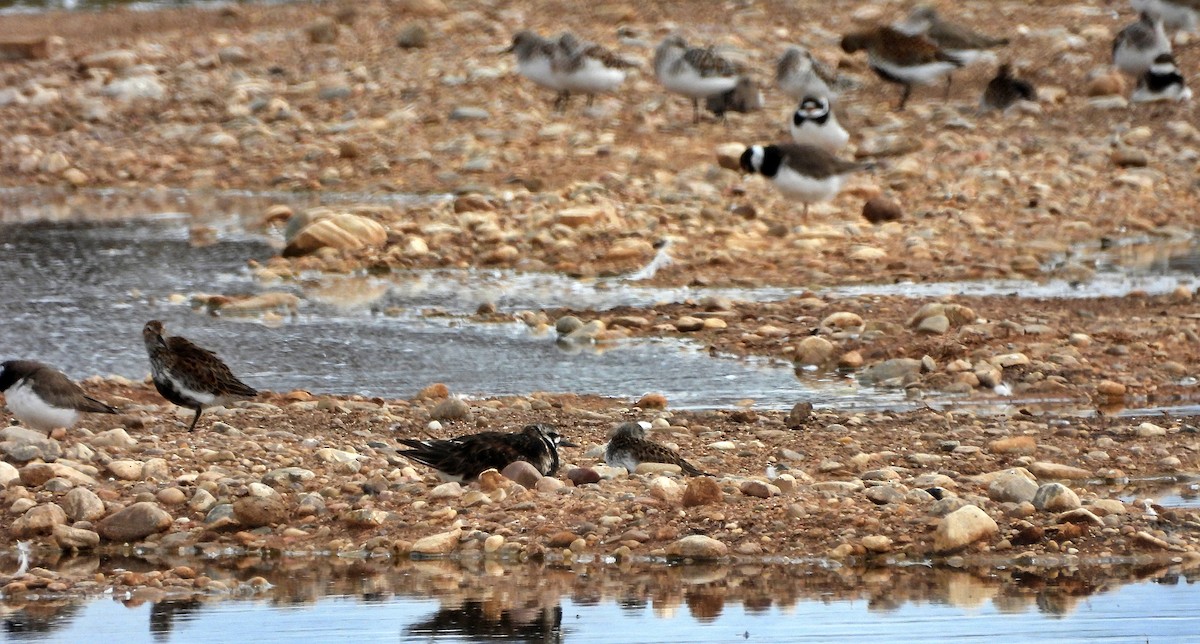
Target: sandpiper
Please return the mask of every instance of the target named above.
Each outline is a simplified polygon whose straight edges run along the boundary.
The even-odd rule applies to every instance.
[[[1010,65],[1006,63],[1000,66],[995,77],[989,81],[981,98],[980,107],[981,111],[994,110],[1005,111],[1019,100],[1032,101],[1036,100],[1036,93],[1032,84],[1028,81],[1016,78],[1012,75]]]
[[[1127,26],[1117,33],[1112,44],[1112,56],[1114,65],[1124,73],[1139,77],[1150,69],[1160,55],[1172,53],[1171,43],[1166,35],[1162,20],[1144,11],[1139,14],[1139,20]]]
[[[568,98],[571,93],[585,94],[588,98],[588,106],[592,105],[596,94],[615,91],[626,79],[628,69],[637,68],[636,64],[626,60],[600,45],[594,43],[581,41],[571,34],[563,33],[554,47],[551,64],[551,72],[557,76],[562,89]]]
[[[807,49],[797,46],[789,46],[777,62],[775,76],[777,86],[786,94],[798,102],[808,97],[819,97],[834,99],[837,95],[833,88],[837,85],[837,76],[835,70],[813,57]]]
[[[522,30],[515,34],[510,47],[504,52],[516,54],[518,73],[538,85],[556,92],[555,109],[559,111],[565,108],[569,95],[563,83],[563,77],[554,71],[552,65],[557,47],[555,43],[529,30]]]
[[[669,35],[655,49],[654,68],[656,76],[667,90],[692,98],[694,117],[694,122],[699,122],[699,101],[734,89],[741,75],[737,66],[719,55],[711,48],[690,47],[680,35]]]
[[[1131,0],[1131,7],[1140,12],[1145,12],[1162,20],[1164,26],[1168,28],[1196,32],[1200,22],[1200,0]]]
[[[913,84],[933,84],[964,64],[963,60],[944,51],[923,35],[909,35],[890,27],[882,26],[865,31],[848,34],[841,41],[842,49],[848,53],[867,50],[869,67],[885,81],[902,85],[904,89],[897,110],[903,110],[911,92]]]
[[[849,140],[849,134],[839,123],[832,109],[828,98],[821,96],[809,96],[804,98],[792,115],[789,127],[794,143],[817,146],[833,153],[845,146]]]
[[[400,451],[401,455],[435,469],[442,478],[453,481],[469,481],[477,478],[480,473],[490,468],[501,470],[515,461],[527,461],[545,476],[554,475],[560,464],[558,446],[577,447],[577,445],[562,438],[554,426],[546,424],[530,424],[517,433],[485,432],[448,439],[437,440],[399,439],[401,443],[413,449]]]
[[[187,431],[193,431],[204,408],[224,405],[234,401],[256,396],[258,391],[240,381],[223,361],[213,353],[180,336],[165,336],[163,322],[151,319],[144,327],[143,338],[150,359],[153,381],[157,390],[165,399],[179,406],[194,410],[195,414]]]
[[[783,143],[774,145],[756,145],[748,147],[740,157],[740,166],[745,172],[762,174],[786,197],[803,203],[803,218],[806,222],[810,204],[832,199],[840,192],[846,178],[850,173],[863,168],[862,164],[842,160],[824,149],[810,145]]]
[[[81,412],[115,414],[116,409],[85,394],[81,387],[72,381],[63,373],[44,363],[28,360],[13,360],[0,364],[0,392],[4,392],[7,408],[23,423],[35,429],[49,432],[56,428],[71,428],[78,420]]]
[[[1133,102],[1184,102],[1192,99],[1192,90],[1186,86],[1186,82],[1183,76],[1179,71],[1171,54],[1160,54],[1153,64],[1139,79],[1138,84],[1131,98]]]
[[[605,461],[608,465],[624,467],[627,471],[632,472],[643,462],[662,463],[678,465],[685,474],[696,476],[707,475],[684,459],[674,450],[649,440],[646,437],[650,424],[644,421],[619,424],[612,432],[605,454]]]
[[[922,5],[913,9],[905,20],[895,25],[896,29],[909,35],[924,35],[944,52],[967,65],[991,55],[990,50],[1009,44],[1009,39],[990,37],[973,31],[967,27],[943,20],[932,6]],[[946,78],[945,96],[948,98],[952,81],[952,73],[947,73]]]

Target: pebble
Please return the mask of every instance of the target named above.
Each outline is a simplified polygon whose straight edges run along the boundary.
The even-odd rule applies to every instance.
[[[97,531],[105,540],[121,543],[135,542],[149,535],[166,530],[172,523],[172,516],[153,502],[139,502],[122,509],[106,517],[97,524]]]
[[[1048,483],[1042,485],[1038,488],[1032,501],[1035,508],[1042,511],[1053,512],[1062,512],[1079,508],[1081,504],[1078,495],[1071,489],[1059,483]]]
[[[453,109],[449,116],[450,120],[457,121],[479,121],[491,119],[490,113],[486,110],[481,108],[460,106]]]
[[[998,533],[998,525],[986,512],[974,505],[966,505],[943,517],[935,531],[933,549],[940,554],[948,554],[959,550],[977,541],[989,538]]]
[[[872,502],[878,505],[905,503],[906,493],[890,485],[878,485],[866,489],[865,496]]]
[[[826,364],[831,358],[835,349],[834,345],[827,339],[817,336],[807,336],[797,344],[793,360],[796,365],[805,366],[820,366]]]
[[[501,473],[505,477],[528,489],[533,489],[537,483],[543,476],[533,465],[525,461],[515,461],[504,468]]]
[[[670,544],[664,549],[668,557],[686,558],[696,560],[704,560],[721,558],[727,555],[729,549],[727,545],[716,539],[702,535],[690,535]]]
[[[934,315],[923,319],[919,322],[916,328],[917,332],[933,335],[940,335],[946,333],[950,327],[950,320],[944,315]]]
[[[28,508],[22,516],[12,523],[11,528],[13,535],[19,539],[51,534],[56,526],[66,525],[68,518],[64,510],[56,504],[48,503]]]
[[[600,474],[593,469],[584,467],[578,467],[569,469],[566,476],[576,486],[599,483],[601,479]]]
[[[869,552],[882,553],[891,551],[893,543],[892,539],[883,535],[869,535],[861,539],[862,546]]]
[[[1082,480],[1090,478],[1093,474],[1088,470],[1081,468],[1049,462],[1034,462],[1027,466],[1028,471],[1038,479]]]
[[[442,421],[461,420],[468,419],[471,415],[471,410],[469,405],[462,398],[451,397],[443,400],[434,407],[430,412],[430,418],[433,420]]]
[[[758,498],[769,498],[772,496],[777,496],[782,493],[778,487],[761,481],[751,479],[742,482],[739,486],[739,490],[743,495]]]
[[[233,515],[241,525],[252,528],[285,523],[288,517],[287,508],[281,499],[276,497],[264,497],[248,496],[239,499],[233,503]]]
[[[724,498],[721,488],[713,478],[705,476],[706,477],[693,477],[689,479],[681,500],[683,507],[692,507],[722,503]]]
[[[61,504],[67,516],[73,521],[97,521],[105,515],[106,511],[103,501],[93,492],[85,488],[79,487],[69,491],[64,497]]]
[[[58,525],[53,528],[53,536],[59,547],[65,550],[89,550],[99,545],[101,535],[91,530],[62,525]]]
[[[987,488],[988,497],[997,502],[1032,502],[1038,490],[1038,484],[1033,480],[1010,470],[990,482]]]
[[[420,538],[412,544],[411,552],[418,555],[435,556],[446,555],[457,549],[460,538],[463,532],[460,527],[453,530]]]

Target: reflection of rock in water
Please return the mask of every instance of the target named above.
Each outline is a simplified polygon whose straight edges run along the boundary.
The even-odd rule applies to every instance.
[[[35,602],[27,604],[24,608],[5,617],[3,621],[3,631],[8,637],[4,640],[21,641],[39,641],[45,639],[45,635],[69,624],[83,605],[76,603],[67,604],[55,602]]]
[[[193,614],[199,611],[203,604],[199,600],[168,600],[152,604],[149,621],[149,629],[155,641],[160,642],[168,641],[175,627],[175,623],[177,616],[184,623],[194,620]]]
[[[441,608],[431,617],[406,628],[406,635],[435,637],[460,635],[473,641],[481,639],[550,644],[562,643],[564,634],[561,627],[562,609],[559,604],[549,608],[540,608],[501,610],[498,615],[488,610],[483,601],[470,600],[455,608]]]

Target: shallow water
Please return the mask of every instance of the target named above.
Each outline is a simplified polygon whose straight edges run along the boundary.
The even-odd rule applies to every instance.
[[[885,568],[846,567],[835,563],[725,564],[586,563],[539,565],[505,564],[496,562],[402,561],[325,558],[139,560],[90,558],[38,563],[79,575],[125,570],[136,571],[184,564],[230,588],[198,594],[149,588],[97,598],[43,597],[38,601],[0,600],[6,641],[222,642],[251,633],[261,642],[328,641],[716,642],[721,641],[993,641],[1001,633],[1006,641],[1183,641],[1200,631],[1200,616],[1192,609],[1200,599],[1199,573],[1170,563],[1126,562],[1048,570],[1008,564],[967,569],[896,566]]]

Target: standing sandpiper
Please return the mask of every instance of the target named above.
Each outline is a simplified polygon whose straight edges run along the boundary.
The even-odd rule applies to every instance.
[[[162,321],[152,320],[144,326],[143,337],[150,359],[154,384],[159,393],[167,400],[179,406],[194,410],[195,414],[187,431],[193,431],[204,408],[223,405],[233,401],[257,396],[258,391],[240,381],[223,361],[213,353],[196,345],[182,336],[165,336]]]

